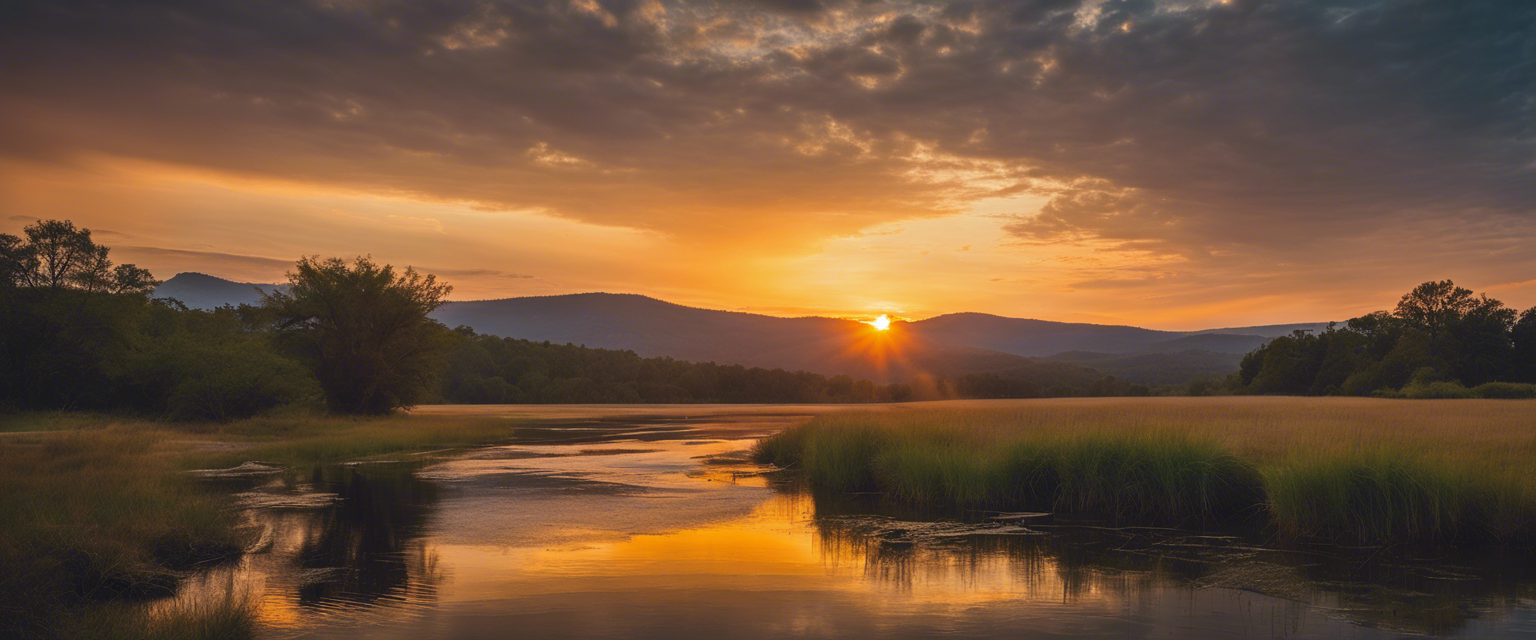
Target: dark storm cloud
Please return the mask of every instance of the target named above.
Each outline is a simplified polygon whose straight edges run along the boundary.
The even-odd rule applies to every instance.
[[[1536,3],[1520,1],[1358,0],[1155,2],[1142,0],[913,3],[776,1],[755,3],[298,1],[85,3],[15,0],[2,6],[0,153],[35,157],[100,152],[355,187],[385,188],[500,207],[535,207],[578,219],[709,238],[754,233],[768,238],[845,233],[885,220],[955,211],[977,198],[1029,192],[1053,196],[1040,215],[1020,215],[1008,229],[1025,241],[1099,240],[1199,260],[1234,250],[1287,252],[1322,237],[1361,236],[1385,225],[1457,220],[1531,235],[1536,173]]]

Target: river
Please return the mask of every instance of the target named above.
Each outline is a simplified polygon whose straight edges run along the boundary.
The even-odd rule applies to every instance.
[[[801,637],[1384,638],[1421,634],[1475,639],[1536,635],[1536,574],[1524,557],[1461,557],[1450,551],[1273,547],[1251,539],[1056,520],[1037,514],[909,514],[858,497],[819,498],[743,459],[755,439],[806,418],[811,408],[775,407],[514,409],[481,407],[425,411],[519,412],[538,419],[505,445],[480,448],[427,462],[335,465],[298,484],[249,480],[232,489],[263,537],[255,553],[189,579],[176,597],[153,605],[164,612],[234,595],[254,600],[263,638],[418,639],[438,638],[760,638]]]

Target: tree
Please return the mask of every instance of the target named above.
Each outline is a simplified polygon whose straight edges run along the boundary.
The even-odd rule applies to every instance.
[[[1512,359],[1514,363],[1514,379],[1526,382],[1536,382],[1536,306],[1523,312],[1511,330],[1512,348]]]
[[[1403,296],[1393,314],[1410,326],[1426,332],[1432,340],[1451,325],[1457,322],[1478,304],[1478,299],[1473,297],[1472,291],[1455,285],[1450,279],[1440,281],[1425,282]]]
[[[1464,383],[1475,384],[1490,380],[1507,371],[1510,354],[1509,331],[1516,318],[1516,313],[1498,301],[1457,286],[1450,280],[1424,282],[1403,297],[1393,314],[1408,326],[1428,334],[1431,349],[1441,361],[1442,372]]]
[[[0,234],[0,289],[9,289],[25,285],[25,278],[35,269],[32,265],[33,257],[30,245],[25,244],[20,237],[7,234]]]
[[[1298,333],[1273,340],[1242,358],[1238,379],[1241,389],[1255,393],[1329,394],[1340,393],[1359,395],[1392,392],[1409,383],[1416,377],[1473,386],[1488,382],[1536,378],[1536,366],[1529,365],[1536,357],[1536,311],[1520,316],[1499,301],[1456,286],[1451,280],[1425,282],[1404,295],[1393,312],[1380,311],[1349,320],[1345,328],[1334,327],[1312,338]]]
[[[26,282],[31,286],[56,290],[73,285],[87,283],[91,278],[91,270],[106,259],[106,248],[93,243],[89,229],[77,229],[71,221],[48,220],[29,225],[24,230],[27,237],[34,263],[33,271],[27,275]]]
[[[52,290],[77,289],[98,293],[147,294],[159,284],[148,271],[131,264],[112,266],[108,248],[94,243],[89,229],[76,228],[71,221],[47,220],[24,227],[25,241],[15,236],[0,234],[0,288],[26,287]]]
[[[108,286],[109,292],[113,293],[146,294],[153,291],[160,283],[148,270],[140,268],[132,264],[124,264],[114,267]]]
[[[1518,312],[1503,305],[1500,301],[1481,296],[1449,327],[1437,348],[1447,362],[1451,377],[1472,387],[1508,375],[1512,368],[1512,355],[1511,329],[1515,325]]]
[[[298,351],[317,376],[332,412],[377,415],[413,405],[429,393],[450,339],[445,328],[427,316],[442,304],[452,288],[410,268],[398,275],[391,265],[377,265],[368,257],[358,257],[350,266],[340,258],[301,258],[285,289],[264,295],[263,305],[274,313],[279,337]]]

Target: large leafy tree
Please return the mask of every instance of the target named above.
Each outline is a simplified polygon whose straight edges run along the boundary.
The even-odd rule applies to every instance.
[[[8,288],[21,287],[53,290],[78,289],[96,293],[147,294],[159,284],[147,270],[128,264],[114,266],[109,257],[109,248],[93,242],[90,229],[78,228],[71,221],[47,220],[24,227],[25,239],[0,233],[0,287]]]
[[[375,264],[370,258],[360,257],[350,264],[339,258],[320,259],[315,257],[299,260],[285,288],[265,296],[263,305],[275,314],[277,332],[309,363],[323,388],[329,408],[337,413],[380,414],[416,404],[429,393],[448,344],[447,331],[427,315],[443,304],[452,287],[410,268],[398,273],[392,266]]]
[[[33,268],[31,263],[32,257],[30,249],[19,237],[7,234],[0,234],[0,289],[7,289],[16,287],[21,285],[25,274],[30,274]]]
[[[1532,307],[1521,314],[1511,331],[1512,351],[1516,379],[1527,382],[1536,382],[1536,307]]]
[[[1443,374],[1469,384],[1477,384],[1507,374],[1511,355],[1510,330],[1516,321],[1516,312],[1498,301],[1457,286],[1450,280],[1423,283],[1402,297],[1394,313],[1405,325],[1428,334],[1431,350],[1438,361],[1436,368]]]
[[[1536,378],[1536,370],[1529,364],[1536,355],[1536,311],[1521,316],[1498,301],[1443,280],[1423,283],[1405,295],[1391,313],[1382,311],[1351,319],[1344,329],[1333,329],[1315,336],[1300,334],[1278,338],[1244,357],[1236,383],[1245,390],[1258,393],[1361,394],[1398,389],[1415,378],[1451,380],[1472,386],[1491,381],[1527,380]]]
[[[0,403],[34,407],[104,407],[114,402],[115,382],[123,376],[123,363],[135,346],[150,302],[147,295],[158,283],[144,270],[131,265],[112,266],[108,248],[94,243],[90,232],[68,221],[48,220],[26,226],[21,237],[0,233],[0,364]]]

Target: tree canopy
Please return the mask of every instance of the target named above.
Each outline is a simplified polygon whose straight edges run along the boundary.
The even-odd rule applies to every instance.
[[[380,265],[362,256],[350,264],[339,258],[302,258],[290,274],[287,287],[264,295],[263,305],[275,315],[275,329],[281,342],[289,346],[314,370],[332,412],[378,414],[417,404],[428,397],[446,345],[444,328],[427,316],[444,302],[452,287],[409,268],[398,274],[391,265]]]
[[[453,403],[687,403],[691,402],[758,403],[884,402],[949,398],[1014,398],[1107,395],[1147,395],[1149,389],[1067,363],[1042,361],[1012,371],[977,373],[937,378],[916,386],[904,383],[878,384],[844,375],[826,376],[814,373],[705,362],[691,362],[662,357],[644,358],[631,351],[602,349],[477,334],[468,327],[459,327],[439,387],[442,400]]]
[[[1244,357],[1235,384],[1238,390],[1253,393],[1321,395],[1388,395],[1413,393],[1438,382],[1443,390],[1499,382],[1536,382],[1536,307],[1520,314],[1497,301],[1444,280],[1423,283],[1404,295],[1393,311],[1379,311],[1349,320],[1343,327],[1332,326],[1321,334],[1298,332],[1275,339]]]
[[[132,265],[111,265],[108,248],[94,244],[90,232],[65,221],[43,221],[24,228],[24,238],[0,233],[0,387],[0,407],[129,410],[187,420],[239,418],[318,395],[312,376],[295,361],[274,351],[264,328],[254,321],[250,309],[190,310],[172,301],[154,300],[148,295],[158,283],[149,272]]]
[[[112,266],[108,248],[93,242],[90,229],[78,228],[70,221],[46,220],[24,227],[25,239],[7,234],[0,234],[0,287],[13,288],[79,289],[91,292],[145,294],[151,291],[159,284],[148,271],[129,264]]]

